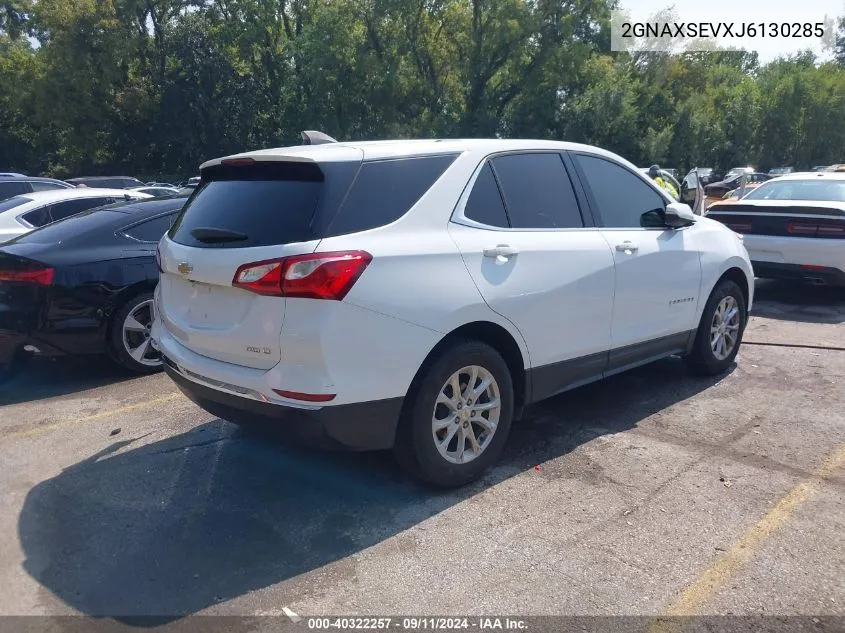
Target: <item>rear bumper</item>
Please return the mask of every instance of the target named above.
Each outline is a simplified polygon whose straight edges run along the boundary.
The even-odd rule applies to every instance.
[[[348,450],[375,450],[392,448],[403,399],[398,398],[332,406],[297,408],[261,401],[249,397],[236,395],[204,385],[183,375],[173,361],[165,358],[164,369],[186,396],[206,411],[226,421],[245,426],[254,426],[282,433],[287,437],[306,445],[322,448]]]
[[[845,240],[763,235],[753,234],[745,234],[743,241],[756,270],[758,266],[763,267],[771,265],[804,265],[817,266],[833,269],[845,270]]]
[[[752,261],[755,276],[762,278],[804,281],[822,285],[845,286],[845,271],[831,267],[814,267],[809,268],[799,264],[762,262],[763,261]]]

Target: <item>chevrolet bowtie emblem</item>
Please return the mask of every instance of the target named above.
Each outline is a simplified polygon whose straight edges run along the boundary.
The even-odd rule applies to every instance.
[[[190,263],[186,262],[181,262],[177,268],[179,273],[183,275],[188,275],[193,271],[193,267]]]

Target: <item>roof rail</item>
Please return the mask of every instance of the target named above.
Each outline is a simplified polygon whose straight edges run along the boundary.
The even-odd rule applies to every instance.
[[[314,145],[332,143],[337,143],[337,140],[319,131],[309,130],[301,132],[302,139],[305,145]]]

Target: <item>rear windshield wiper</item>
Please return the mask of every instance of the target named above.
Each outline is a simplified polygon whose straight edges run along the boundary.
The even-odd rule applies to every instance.
[[[221,243],[247,240],[248,236],[245,234],[225,229],[206,227],[199,227],[191,230],[191,235],[200,242],[207,243]]]

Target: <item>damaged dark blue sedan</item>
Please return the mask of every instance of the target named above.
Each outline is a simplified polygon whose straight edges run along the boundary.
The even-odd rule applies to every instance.
[[[33,356],[53,356],[73,354],[107,354],[120,365],[136,373],[151,373],[161,369],[161,357],[150,344],[149,333],[154,315],[152,293],[159,279],[155,255],[158,241],[169,228],[185,201],[185,196],[117,204],[98,208],[40,228],[3,245],[0,249],[0,381],[11,378]]]

